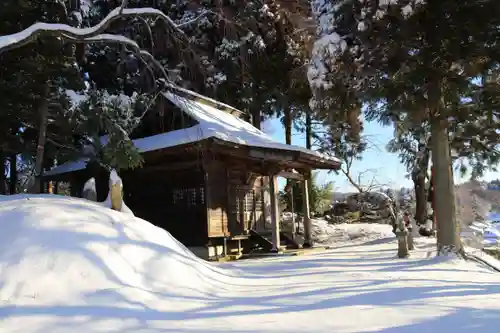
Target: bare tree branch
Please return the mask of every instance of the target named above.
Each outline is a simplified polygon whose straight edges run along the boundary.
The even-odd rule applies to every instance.
[[[122,0],[122,3],[120,7],[120,15],[122,14],[124,9],[126,8],[128,4],[128,0]]]
[[[123,36],[107,34],[102,34],[111,24],[119,19],[138,16],[145,17],[151,16],[163,21],[176,32],[181,35],[185,35],[184,31],[169,17],[159,10],[152,8],[124,8],[120,6],[109,13],[103,20],[93,27],[87,28],[76,28],[65,24],[45,23],[36,23],[20,32],[13,34],[0,37],[0,53],[24,46],[30,43],[40,36],[50,36],[82,42],[93,41],[102,41],[106,40],[108,42],[112,39],[119,43],[131,44],[132,43],[138,47],[136,43],[129,39]]]

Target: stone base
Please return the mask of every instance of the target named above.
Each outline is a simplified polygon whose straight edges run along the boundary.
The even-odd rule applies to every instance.
[[[312,248],[313,246],[312,242],[304,242],[302,247],[306,249],[308,248]]]
[[[210,246],[188,247],[188,249],[201,259],[208,260],[217,260],[222,257],[224,257],[224,249],[223,245],[212,245]]]

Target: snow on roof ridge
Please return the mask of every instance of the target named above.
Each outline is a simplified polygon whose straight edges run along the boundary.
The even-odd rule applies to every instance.
[[[164,92],[163,95],[173,103],[183,110],[198,121],[204,131],[214,132],[212,136],[222,140],[255,147],[298,151],[304,153],[315,156],[322,159],[339,162],[341,161],[332,156],[295,145],[288,145],[277,141],[266,133],[255,127],[250,123],[212,106],[208,105],[182,97],[170,92]],[[229,134],[238,134],[236,137]],[[245,138],[245,134],[251,134]]]
[[[211,138],[216,138],[228,142],[249,146],[264,148],[296,151],[317,157],[324,160],[340,162],[337,158],[299,146],[280,143],[267,134],[258,129],[251,124],[227,112],[221,110],[211,105],[185,97],[182,97],[170,91],[164,92],[162,95],[198,122],[198,124],[188,128],[163,133],[138,139],[132,140],[137,149],[142,153],[199,141]],[[45,173],[45,177],[80,170],[85,168],[88,159],[81,159],[77,161],[68,162],[53,168]]]
[[[166,82],[165,84],[168,89],[170,89],[175,90],[200,99],[207,102],[223,107],[241,114],[249,114],[246,112],[241,110],[227,104],[211,98],[200,94],[194,91]]]

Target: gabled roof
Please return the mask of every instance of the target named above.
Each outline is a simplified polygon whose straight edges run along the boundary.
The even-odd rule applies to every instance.
[[[242,111],[231,106],[227,104],[221,102],[187,89],[180,87],[176,85],[166,83],[166,87],[167,91],[169,91],[178,96],[195,101],[199,101],[204,104],[210,105],[220,110],[225,111],[230,114],[240,116],[245,115],[250,116],[246,112]]]
[[[162,94],[169,100],[190,116],[197,121],[197,125],[184,129],[172,131],[138,139],[132,140],[134,144],[141,153],[148,152],[200,141],[211,138],[240,145],[268,149],[276,149],[284,151],[293,151],[305,154],[333,165],[335,164],[340,165],[340,161],[337,158],[298,146],[285,144],[278,142],[268,135],[247,122],[227,112],[217,108],[217,104],[207,103],[202,99],[194,99],[182,97],[169,91]],[[66,163],[56,167],[45,173],[44,176],[49,176],[61,174],[84,169],[86,165],[87,160],[83,159],[82,160]]]

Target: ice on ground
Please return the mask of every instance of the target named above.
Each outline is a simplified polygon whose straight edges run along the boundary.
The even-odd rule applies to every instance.
[[[432,332],[498,332],[498,319],[500,315],[500,275],[480,265],[455,259],[433,257],[433,245],[417,242],[418,249],[407,259],[396,259],[396,243],[384,233],[388,226],[369,225],[385,240],[373,242],[367,226],[333,226],[351,235],[364,235],[360,241],[347,241],[333,250],[304,256],[271,258],[222,264],[211,264],[199,259],[166,232],[141,219],[106,208],[90,201],[53,195],[27,196],[0,196],[0,332],[15,333],[49,332],[88,333],[106,332],[139,333],[291,332],[340,333],[381,332],[385,333]]]

